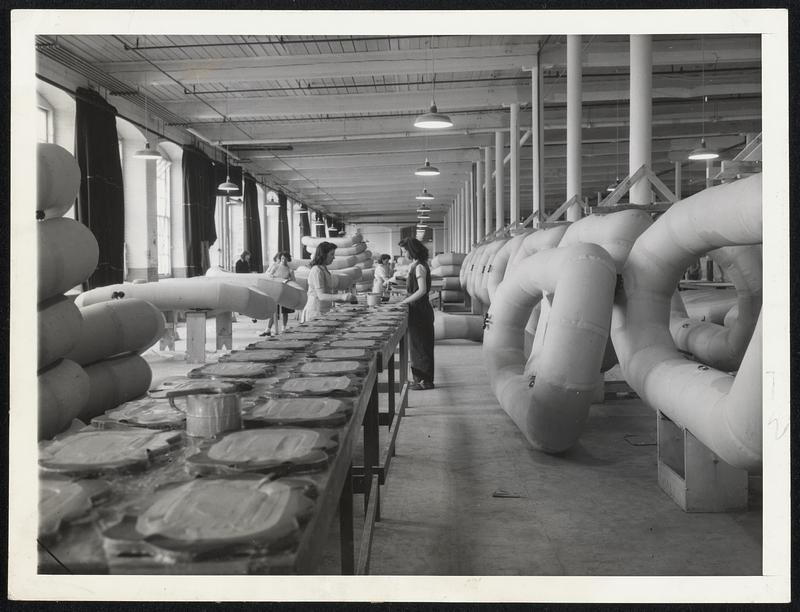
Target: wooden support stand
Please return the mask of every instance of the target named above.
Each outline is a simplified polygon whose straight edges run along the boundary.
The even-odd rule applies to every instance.
[[[227,348],[229,350],[233,350],[232,335],[232,312],[221,312],[216,315],[216,349],[219,350]]]
[[[205,363],[206,325],[206,315],[205,311],[186,311],[186,320],[187,338],[186,363]]]
[[[159,350],[164,350],[175,351],[175,341],[179,339],[177,330],[178,320],[178,311],[171,311],[163,312],[165,319],[165,331],[159,341]]]
[[[686,512],[721,512],[746,510],[748,499],[748,471],[735,468],[726,463],[700,442],[687,430],[679,426],[659,411],[657,417],[658,461],[658,481],[663,490]]]

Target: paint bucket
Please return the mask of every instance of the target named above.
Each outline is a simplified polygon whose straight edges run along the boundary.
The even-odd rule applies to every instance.
[[[225,432],[241,429],[241,400],[239,395],[235,393],[212,393],[206,394],[189,395],[187,399],[186,418],[186,431],[189,436],[205,438],[211,438]]]
[[[375,307],[379,306],[381,302],[381,298],[382,294],[372,292],[367,294],[367,305],[371,307]]]

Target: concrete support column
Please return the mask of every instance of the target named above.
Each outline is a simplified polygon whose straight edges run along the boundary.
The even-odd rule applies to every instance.
[[[510,106],[510,136],[509,140],[510,150],[510,223],[513,225],[519,222],[520,216],[519,196],[520,192],[519,177],[519,152],[520,148],[519,125],[519,103],[512,103]]]
[[[706,162],[705,188],[709,188],[713,186],[713,182],[711,177],[713,176],[713,160],[707,159]]]
[[[537,57],[537,64],[531,71],[531,106],[532,118],[531,129],[532,151],[532,212],[534,216],[533,226],[538,227],[543,219],[543,194],[542,171],[543,149],[543,105],[541,93],[542,89],[542,71]]]
[[[680,161],[674,162],[675,172],[675,179],[674,192],[677,199],[680,200],[682,197],[682,165]]]
[[[461,215],[460,202],[457,194],[454,201],[455,221],[454,229],[455,237],[455,241],[459,252],[463,252],[463,246],[461,238]]]
[[[493,229],[494,206],[493,199],[492,167],[493,153],[492,147],[485,147],[484,150],[484,194],[485,216],[485,234],[490,233]]]
[[[644,164],[650,169],[652,162],[652,35],[630,35],[630,105],[629,176]],[[643,177],[631,187],[629,198],[631,204],[646,205],[652,203],[653,199],[651,186],[649,180]]]
[[[468,208],[465,196],[465,189],[462,187],[459,193],[459,198],[462,216],[461,231],[461,238],[463,247],[465,252],[469,251],[468,230],[469,219],[468,214]]]
[[[478,212],[477,200],[475,190],[475,177],[472,165],[469,172],[468,189],[469,187],[470,208],[472,215],[472,220],[471,243],[474,243],[478,241]]]
[[[468,212],[467,235],[467,244],[470,245],[474,242],[474,224],[475,220],[474,216],[473,199],[472,199],[469,187],[469,179],[463,187],[464,197]]]
[[[503,229],[505,216],[504,207],[504,136],[502,131],[495,131],[495,230]]]
[[[480,159],[475,166],[476,182],[476,214],[477,212],[476,225],[477,241],[480,242],[486,234],[484,222],[486,210],[485,212],[484,195],[485,191],[483,185],[484,180],[483,175],[484,165]]]
[[[570,199],[576,195],[581,197],[582,189],[581,155],[582,127],[582,80],[581,35],[567,35],[567,179],[566,200]],[[566,217],[567,221],[575,221],[581,218],[581,208],[579,204],[573,204],[567,211]]]

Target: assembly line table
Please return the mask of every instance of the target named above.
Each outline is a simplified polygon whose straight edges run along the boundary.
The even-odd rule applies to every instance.
[[[84,523],[75,523],[62,528],[61,536],[55,543],[39,545],[39,573],[59,573],[92,574],[175,574],[198,575],[231,574],[311,574],[319,564],[334,517],[339,514],[341,574],[367,574],[374,523],[380,518],[380,485],[385,482],[401,418],[407,405],[407,316],[403,318],[390,337],[381,344],[370,361],[360,394],[354,400],[352,415],[348,422],[336,430],[338,446],[325,471],[298,475],[316,485],[317,495],[311,516],[303,526],[296,549],[272,555],[197,561],[167,565],[142,557],[119,557],[108,559],[103,547],[101,531],[102,516],[113,515],[114,499],[99,508],[100,519]],[[184,448],[189,445],[184,431],[184,443],[181,449],[172,452],[165,461],[143,473],[115,477],[115,488],[129,495],[132,490],[144,496],[163,483],[185,481],[192,478],[185,469]],[[358,553],[354,550],[353,515],[353,494],[364,494],[365,518]],[[378,372],[387,372],[388,412],[379,412]],[[353,466],[353,458],[360,427],[363,433],[363,466]],[[381,453],[379,425],[389,425],[389,442]],[[395,353],[400,349],[400,379],[395,382]]]

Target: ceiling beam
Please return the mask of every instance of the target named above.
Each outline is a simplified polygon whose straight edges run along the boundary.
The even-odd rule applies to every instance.
[[[379,75],[429,74],[434,63],[437,72],[445,73],[508,70],[521,72],[522,67],[532,65],[539,45],[527,43],[492,46],[447,47],[433,50],[425,49],[381,51],[351,53],[295,54],[282,56],[161,60],[155,62],[159,69],[187,86],[197,85],[289,80],[372,77]],[[128,83],[142,85],[166,85],[175,84],[172,79],[154,70],[149,62],[134,60],[127,62],[106,62],[98,64],[100,69]]]

